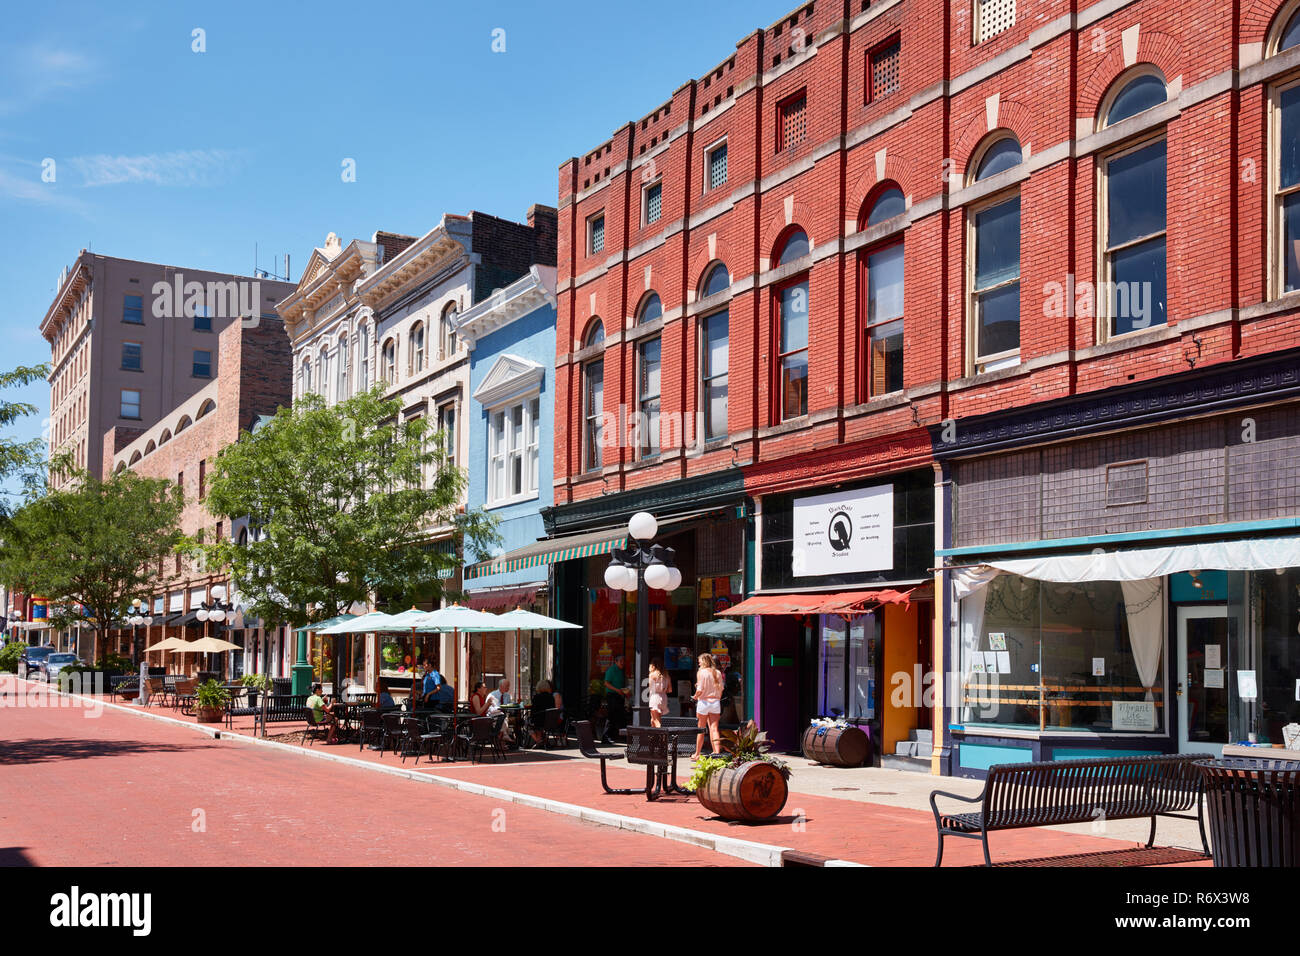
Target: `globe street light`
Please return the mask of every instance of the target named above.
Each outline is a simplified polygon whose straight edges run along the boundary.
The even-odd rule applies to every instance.
[[[220,637],[223,623],[230,617],[233,610],[233,605],[225,600],[228,590],[222,585],[218,584],[213,586],[210,591],[212,600],[199,603],[200,607],[196,614],[196,618],[201,622],[211,621],[216,625],[213,637]]]
[[[133,663],[138,664],[142,653],[139,643],[138,628],[143,625],[147,627],[153,623],[153,617],[146,612],[146,607],[139,597],[131,599],[131,612],[127,619],[133,630],[132,641]]]
[[[648,589],[671,591],[681,586],[682,574],[676,566],[674,549],[650,543],[658,531],[658,521],[648,512],[637,512],[628,522],[629,547],[611,551],[611,561],[604,574],[605,582],[610,588],[637,593],[637,611],[635,637],[634,686],[639,690],[648,680],[649,620]],[[635,708],[633,725],[642,726],[645,722],[641,709]]]

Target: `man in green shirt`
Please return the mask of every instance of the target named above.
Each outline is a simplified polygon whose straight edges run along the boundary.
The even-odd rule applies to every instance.
[[[325,710],[325,701],[321,695],[322,685],[318,683],[311,685],[311,695],[307,698],[306,705],[313,713],[313,716],[316,723],[323,723]]]
[[[628,691],[624,669],[625,657],[620,654],[615,659],[614,663],[606,670],[604,680],[606,691],[606,700],[608,712],[608,720],[603,742],[608,744],[614,742],[612,738],[627,724],[625,701]]]

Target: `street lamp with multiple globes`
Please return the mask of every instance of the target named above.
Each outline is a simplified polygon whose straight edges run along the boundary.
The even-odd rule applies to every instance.
[[[682,583],[681,571],[675,566],[675,549],[650,543],[659,530],[656,519],[648,512],[638,512],[627,522],[630,547],[611,551],[611,561],[603,576],[608,587],[638,594],[635,639],[634,686],[639,692],[648,680],[649,624],[648,592],[650,588],[667,591],[676,590]],[[645,723],[643,709],[639,706],[634,709],[634,725],[641,726]]]
[[[200,607],[196,614],[196,618],[201,622],[212,621],[216,627],[215,637],[219,637],[224,623],[231,615],[233,604],[226,601],[227,591],[223,585],[216,585],[211,588],[211,601],[200,602]]]
[[[142,654],[142,650],[139,644],[138,627],[143,626],[150,626],[153,622],[153,617],[147,613],[147,608],[139,597],[131,599],[131,611],[126,620],[132,627],[132,643],[133,663],[138,665]]]

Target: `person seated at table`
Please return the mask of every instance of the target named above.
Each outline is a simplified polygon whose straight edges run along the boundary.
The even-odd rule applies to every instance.
[[[390,709],[396,706],[394,699],[391,694],[387,690],[383,690],[378,697],[378,706],[382,709]]]
[[[421,693],[419,699],[421,704],[428,707],[434,707],[438,696],[439,690],[445,683],[441,674],[435,669],[431,668],[424,676]]]
[[[498,683],[498,688],[488,696],[496,700],[498,706],[503,707],[510,705],[513,701],[509,692],[511,685],[508,679],[502,678]]]
[[[557,706],[556,697],[549,681],[543,679],[538,685],[531,702],[530,721],[530,733],[535,744],[543,743],[544,735],[545,716],[547,710],[553,709]]]
[[[319,725],[328,724],[327,744],[337,743],[337,721],[332,704],[328,704],[322,694],[322,685],[318,682],[311,685],[311,694],[306,701],[306,705],[312,712],[314,722]]]
[[[455,688],[449,683],[444,680],[437,688],[432,696],[432,703],[435,709],[443,713],[453,713],[455,704]]]
[[[473,693],[469,699],[469,703],[470,709],[474,716],[479,717],[486,715],[490,706],[486,683],[482,681],[478,681],[475,685]]]

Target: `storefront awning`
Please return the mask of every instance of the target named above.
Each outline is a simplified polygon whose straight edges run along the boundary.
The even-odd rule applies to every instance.
[[[468,566],[465,570],[464,579],[470,580],[475,578],[604,554],[623,546],[627,538],[626,526],[539,541],[483,562]],[[705,513],[686,515],[659,522],[659,538],[663,536],[664,530],[701,516]]]
[[[980,579],[989,577],[993,571],[1015,574],[1026,578],[1061,583],[1096,581],[1134,581],[1161,577],[1178,572],[1212,570],[1260,571],[1281,568],[1300,567],[1300,537],[1284,537],[1198,543],[1077,555],[1045,556],[990,561],[981,568],[959,571],[955,576],[959,595],[979,586]]]
[[[489,591],[471,592],[467,595],[467,604],[471,609],[489,611],[497,609],[512,610],[517,607],[531,605],[535,600],[540,586],[535,585],[530,587],[499,589]]]
[[[773,595],[756,595],[718,613],[723,616],[833,614],[847,615],[864,613],[882,604],[909,604],[915,587],[901,591],[888,590],[824,593],[820,594],[808,593]]]

